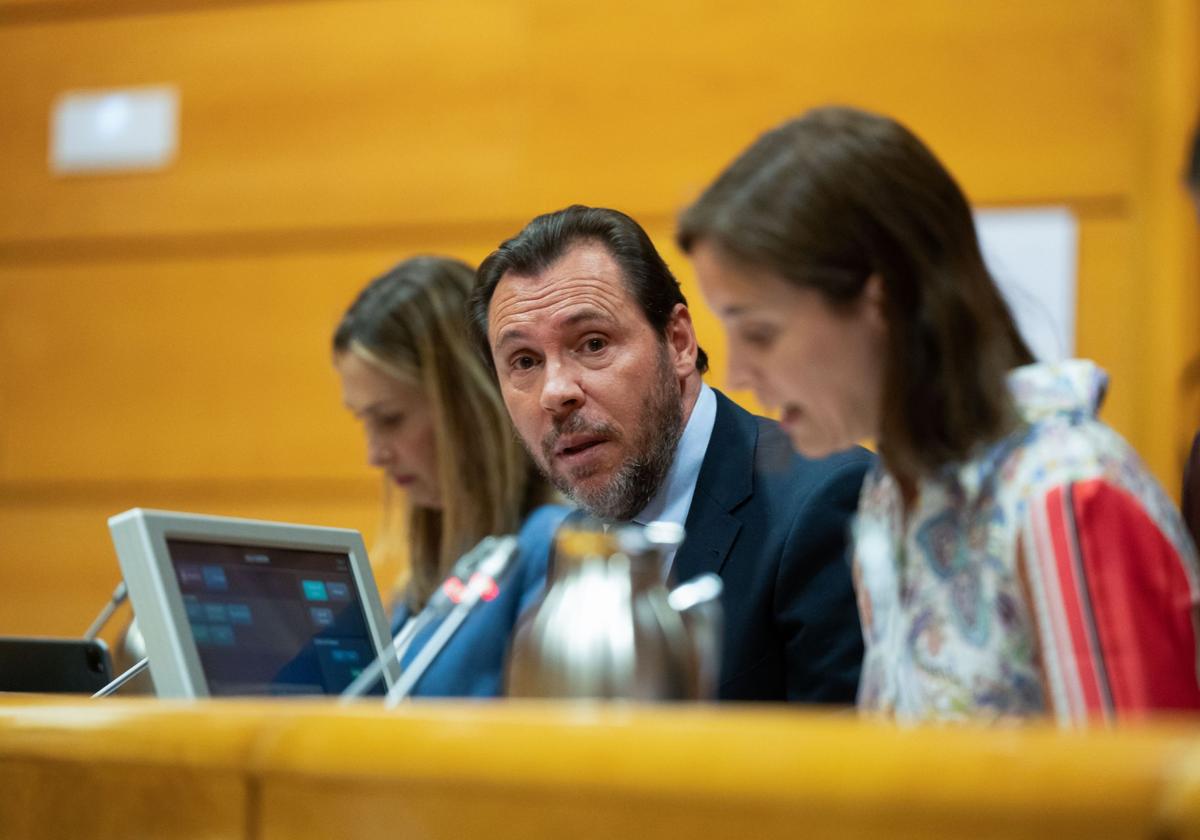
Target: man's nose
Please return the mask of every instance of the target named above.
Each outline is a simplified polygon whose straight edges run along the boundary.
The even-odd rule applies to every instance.
[[[541,404],[543,409],[557,416],[576,410],[584,404],[584,392],[581,385],[579,371],[576,366],[559,362],[547,362],[541,396]]]

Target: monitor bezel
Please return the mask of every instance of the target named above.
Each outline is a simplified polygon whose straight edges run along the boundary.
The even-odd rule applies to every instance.
[[[135,508],[109,518],[108,524],[134,612],[143,637],[157,697],[198,698],[211,696],[167,544],[168,539],[253,547],[321,551],[348,555],[353,582],[365,615],[368,633],[377,656],[391,645],[390,631],[362,538],[356,530],[209,515]],[[390,687],[398,676],[398,666],[390,659],[384,669],[385,684]]]

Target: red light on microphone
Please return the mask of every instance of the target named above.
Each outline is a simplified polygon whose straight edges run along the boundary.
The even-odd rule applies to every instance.
[[[465,589],[465,585],[457,576],[453,576],[446,579],[442,586],[443,591],[452,603],[457,605],[461,602]]]
[[[499,594],[499,588],[494,579],[476,571],[471,577],[469,582],[472,588],[476,589],[480,594],[480,599],[486,602],[494,600]]]

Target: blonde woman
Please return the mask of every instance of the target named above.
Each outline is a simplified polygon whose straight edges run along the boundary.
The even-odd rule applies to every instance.
[[[468,264],[446,257],[424,256],[405,260],[366,286],[346,312],[333,337],[333,355],[346,407],[364,427],[369,463],[384,472],[386,489],[382,534],[374,552],[389,567],[397,554],[407,553],[407,573],[393,622],[397,626],[425,605],[460,556],[487,535],[520,532],[521,553],[500,595],[475,611],[417,685],[414,693],[425,696],[491,696],[501,693],[503,663],[512,629],[520,614],[543,590],[549,542],[566,509],[545,504],[553,495],[517,441],[493,379],[467,341],[463,309],[476,276]],[[420,649],[420,637],[410,650]]]

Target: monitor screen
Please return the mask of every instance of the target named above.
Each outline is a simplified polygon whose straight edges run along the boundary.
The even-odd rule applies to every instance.
[[[128,592],[143,638],[156,693],[161,697],[296,695],[331,695],[339,693],[389,645],[390,634],[361,535],[348,529],[135,508],[109,518],[109,525]],[[392,658],[384,659],[384,682],[391,686],[399,672]]]
[[[167,548],[211,696],[317,694],[339,694],[374,657],[372,640],[347,553],[204,542],[167,537]]]

